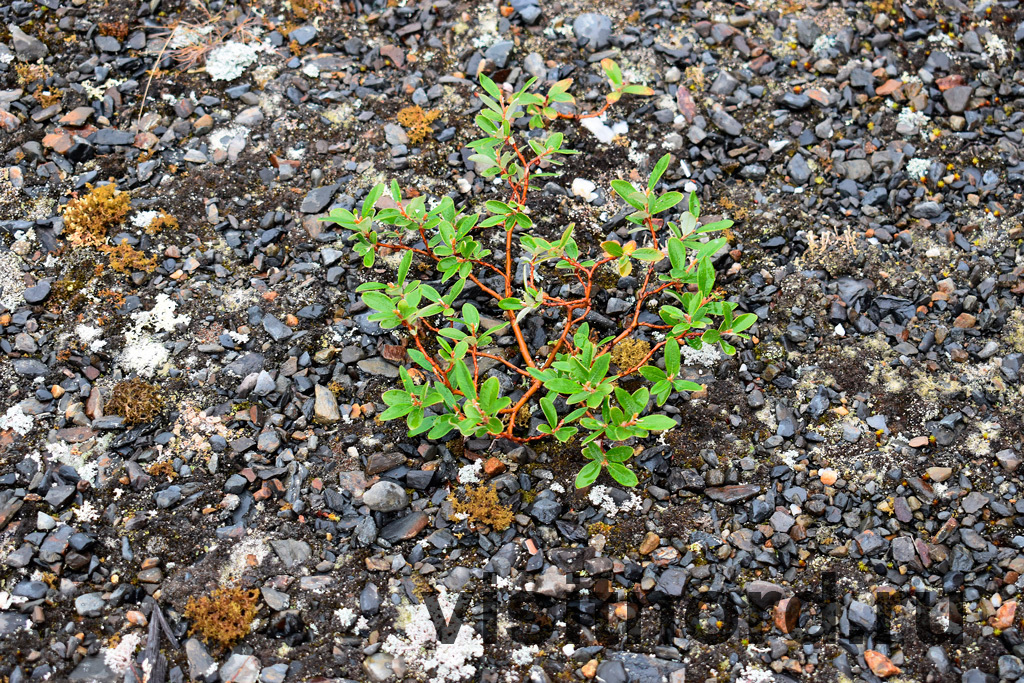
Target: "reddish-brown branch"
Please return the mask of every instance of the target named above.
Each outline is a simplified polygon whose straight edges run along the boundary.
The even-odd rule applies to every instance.
[[[531,377],[528,372],[525,371],[507,360],[496,355],[480,351],[477,351],[477,354],[482,357],[491,359],[501,363],[510,369],[528,378]]]

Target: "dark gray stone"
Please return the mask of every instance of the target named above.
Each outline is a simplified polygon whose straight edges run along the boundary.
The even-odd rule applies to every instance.
[[[13,365],[16,373],[20,375],[34,377],[44,377],[49,374],[49,370],[47,366],[37,359],[22,358],[12,360]]]
[[[26,289],[23,294],[25,301],[32,304],[39,303],[45,300],[50,293],[51,289],[50,281],[42,280],[32,287]]]
[[[487,60],[493,64],[499,69],[503,69],[507,65],[511,52],[515,44],[511,41],[504,40],[496,43],[486,50],[484,55]]]
[[[304,198],[300,206],[300,211],[307,214],[313,214],[322,212],[330,203],[337,189],[337,185],[329,185],[316,188],[308,193]]]
[[[35,62],[47,56],[48,52],[47,46],[41,41],[27,34],[14,24],[8,24],[10,32],[14,50],[19,59],[24,62]]]
[[[593,51],[604,49],[608,45],[611,34],[612,23],[610,18],[602,14],[592,13],[588,13],[578,16],[573,23],[573,31],[577,40],[586,40],[586,47]]]

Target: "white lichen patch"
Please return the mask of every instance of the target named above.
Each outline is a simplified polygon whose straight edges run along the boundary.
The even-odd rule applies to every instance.
[[[134,227],[145,230],[153,223],[153,221],[160,217],[161,213],[157,211],[148,210],[135,213],[132,217],[131,222]]]
[[[126,344],[118,360],[123,368],[140,376],[151,377],[161,368],[166,365],[170,357],[170,353],[162,344],[151,337],[147,329],[157,332],[174,332],[177,324],[187,324],[190,320],[190,316],[176,316],[174,312],[177,305],[165,294],[159,294],[154,307],[148,311],[138,311],[131,315],[135,325],[125,333]]]
[[[606,123],[604,114],[600,117],[596,117],[585,119],[580,124],[594,135],[601,144],[610,144],[617,135],[626,135],[629,129],[627,122],[616,122],[610,126]]]
[[[259,536],[247,536],[232,548],[228,561],[222,569],[220,575],[222,584],[241,576],[245,572],[259,566],[270,553],[270,548],[265,539]]]
[[[90,350],[94,352],[98,351],[104,347],[107,342],[101,339],[103,332],[102,328],[97,327],[93,327],[83,323],[76,326],[75,331],[80,340],[89,346]]]
[[[698,350],[686,344],[680,346],[681,357],[684,365],[690,366],[697,365],[709,368],[714,367],[719,361],[721,357],[721,351],[717,345],[709,344],[705,344]]]
[[[383,644],[382,650],[394,656],[402,658],[412,671],[439,681],[459,681],[475,679],[476,667],[470,662],[484,655],[483,641],[469,623],[462,623],[453,643],[440,642],[427,606],[422,603],[417,605],[403,605],[398,607],[399,615],[397,623],[404,631],[405,638],[390,634]],[[443,586],[438,586],[438,601],[445,618],[450,620],[455,608],[456,597],[449,594]]]
[[[931,165],[931,160],[923,158],[913,158],[906,163],[906,171],[909,177],[913,179],[919,178],[927,174]]]
[[[25,414],[20,404],[9,407],[5,415],[0,416],[0,431],[9,429],[21,436],[25,436],[32,430],[34,423],[32,416]]]
[[[14,310],[24,302],[23,293],[26,287],[21,274],[21,260],[15,253],[3,250],[0,254],[0,305],[9,310]]]
[[[591,488],[589,495],[590,502],[596,507],[600,509],[610,518],[616,517],[619,513],[640,510],[642,503],[640,498],[634,493],[628,493],[629,496],[620,506],[610,494],[611,489],[603,485],[598,485]]]
[[[256,61],[258,54],[257,49],[251,45],[235,41],[229,41],[211,50],[206,59],[206,70],[211,79],[215,81],[221,80],[228,81],[234,80],[241,76],[249,66]]]

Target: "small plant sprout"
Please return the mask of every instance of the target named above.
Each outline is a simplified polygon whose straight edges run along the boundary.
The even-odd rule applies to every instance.
[[[578,241],[572,223],[552,233],[535,225],[529,206],[533,179],[546,177],[576,151],[565,148],[563,132],[544,130],[562,119],[578,120],[599,116],[625,95],[651,95],[649,87],[626,83],[618,66],[607,58],[601,64],[612,88],[599,110],[578,114],[569,79],[552,84],[545,96],[531,91],[533,78],[518,93],[505,90],[481,74],[480,112],[474,120],[485,136],[468,144],[479,175],[500,179],[505,195],[484,203],[485,214],[474,213],[445,196],[429,210],[423,194],[406,199],[397,181],[371,188],[358,211],[335,208],[323,220],[339,224],[367,269],[373,266],[380,252],[401,254],[392,282],[366,282],[356,289],[372,312],[369,319],[387,330],[405,330],[412,369],[400,367],[400,387],[384,392],[382,420],[405,419],[410,434],[440,440],[456,430],[464,437],[505,439],[521,444],[552,437],[565,444],[578,436],[587,462],[575,481],[578,488],[593,484],[604,470],[621,485],[636,486],[638,478],[625,464],[634,449],[618,443],[675,428],[675,419],[651,411],[652,404],[664,405],[675,392],[693,392],[703,387],[680,377],[682,345],[698,351],[706,344],[717,345],[729,356],[737,351],[732,343],[757,321],[755,314],[736,314],[737,305],[716,292],[713,258],[728,242],[711,234],[733,225],[728,219],[701,224],[697,195],[657,189],[672,160],[669,154],[657,160],[644,188],[624,180],[613,180],[610,187],[630,208],[631,239],[590,245]],[[616,333],[600,337],[588,322],[602,278],[634,274],[639,282],[632,311],[626,312]],[[613,364],[612,348],[639,335],[655,339],[623,367]],[[507,370],[518,383],[505,390],[490,368]],[[621,386],[618,380],[639,373],[651,387]],[[500,335],[514,339],[515,356],[503,353],[496,343]],[[554,281],[572,283],[556,296],[543,283]],[[534,332],[538,319],[546,332],[542,354]],[[544,416],[534,430],[522,424],[527,415]],[[652,364],[656,353],[664,357],[664,370]],[[514,124],[527,116],[529,133]],[[523,333],[529,316],[535,316],[529,334]]]

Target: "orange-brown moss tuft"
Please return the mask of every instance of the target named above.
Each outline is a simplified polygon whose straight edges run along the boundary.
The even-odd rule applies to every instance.
[[[120,41],[124,41],[130,30],[129,25],[122,21],[117,21],[115,22],[104,22],[99,24],[99,31],[101,35],[113,37]]]
[[[259,609],[257,590],[246,590],[236,587],[215,589],[209,596],[189,599],[183,614],[193,622],[189,630],[189,635],[200,634],[207,643],[216,644],[226,650],[248,633]]]
[[[147,470],[147,473],[155,477],[165,477],[169,480],[175,479],[178,475],[174,468],[172,460],[164,460],[153,463]]]
[[[439,117],[439,112],[435,111],[425,111],[419,106],[410,106],[399,111],[397,115],[398,120],[406,130],[410,140],[414,143],[421,143],[431,132],[430,124]]]
[[[47,108],[62,101],[63,93],[60,89],[55,88],[49,89],[45,89],[40,85],[34,90],[33,95],[42,108]]]
[[[611,352],[612,356],[612,361],[622,370],[630,369],[636,366],[645,358],[650,351],[651,347],[650,343],[646,341],[630,338],[623,340],[614,346]]]
[[[165,400],[161,389],[138,378],[134,378],[127,381],[119,382],[114,387],[106,407],[108,412],[117,415],[122,416],[127,424],[132,425],[149,422],[161,414],[165,406]]]
[[[87,185],[89,191],[84,196],[73,199],[63,207],[64,233],[72,246],[98,246],[105,243],[109,229],[118,225],[124,220],[130,210],[130,198],[128,193],[118,191],[112,183],[98,187]]]
[[[116,246],[100,245],[99,250],[108,255],[109,266],[119,273],[128,274],[137,271],[152,272],[157,267],[157,260],[156,256],[148,257],[142,252],[131,247],[126,240],[122,240],[120,244]]]
[[[467,486],[462,497],[453,492],[449,497],[455,513],[467,514],[472,521],[490,526],[499,531],[507,529],[511,524],[513,517],[513,512],[510,508],[501,504],[496,490],[493,486],[481,485],[475,487]]]
[[[174,216],[163,211],[161,211],[160,215],[153,219],[153,221],[145,228],[145,232],[150,235],[155,235],[166,229],[173,230],[178,229],[179,225],[178,221]]]

